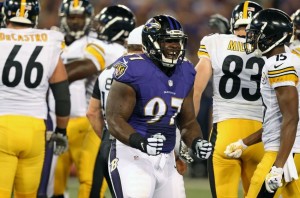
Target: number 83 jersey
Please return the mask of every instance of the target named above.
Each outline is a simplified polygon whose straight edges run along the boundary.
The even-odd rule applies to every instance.
[[[235,35],[213,34],[203,38],[200,44],[198,55],[199,58],[208,58],[211,62],[213,73],[213,121],[214,123],[233,118],[241,118],[262,121],[262,105],[260,91],[260,84],[261,72],[265,62],[263,59],[255,57],[251,54],[247,55],[244,50],[245,38],[239,37]]]
[[[12,29],[0,29],[0,51],[1,49],[0,64],[0,115],[14,114],[17,115],[26,115],[42,119],[46,119],[47,112],[46,97],[46,93],[49,86],[48,82],[54,71],[58,62],[62,47],[63,41],[63,35],[59,32],[47,30],[41,30],[29,28],[27,29],[18,30]]]

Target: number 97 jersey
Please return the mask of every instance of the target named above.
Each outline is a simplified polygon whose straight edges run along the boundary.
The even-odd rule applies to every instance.
[[[247,55],[244,50],[245,38],[239,37],[235,35],[212,34],[203,38],[200,44],[200,48],[198,52],[198,58],[208,58],[211,62],[213,73],[213,121],[214,123],[233,118],[241,118],[262,121],[262,107],[260,91],[260,84],[261,72],[265,62],[263,59],[255,57],[251,54]]]

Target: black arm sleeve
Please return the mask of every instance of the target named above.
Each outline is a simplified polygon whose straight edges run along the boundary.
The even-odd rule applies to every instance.
[[[99,82],[98,77],[94,85],[92,97],[96,99],[100,100],[101,96],[99,86]]]
[[[62,116],[62,117],[71,115],[70,114],[71,103],[70,100],[69,84],[67,80],[61,82],[50,84],[50,87],[53,93],[53,94],[55,101],[55,112],[57,116]]]

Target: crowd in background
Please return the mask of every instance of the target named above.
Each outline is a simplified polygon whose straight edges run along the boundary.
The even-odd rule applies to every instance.
[[[242,0],[162,0],[91,0],[91,2],[95,8],[95,13],[98,13],[102,8],[106,6],[120,3],[125,5],[132,9],[136,16],[137,20],[137,26],[143,24],[151,17],[159,13],[169,14],[177,18],[183,25],[184,29],[188,36],[188,48],[187,57],[195,64],[197,63],[198,59],[196,54],[199,47],[199,43],[202,37],[210,33],[208,22],[210,15],[218,13],[229,19],[234,6],[238,4]],[[59,24],[58,12],[59,6],[62,0],[41,0],[42,10],[40,15],[39,28],[49,28],[52,26],[58,26]],[[291,15],[294,12],[300,7],[300,1],[290,0],[255,0],[265,8],[278,8]]]

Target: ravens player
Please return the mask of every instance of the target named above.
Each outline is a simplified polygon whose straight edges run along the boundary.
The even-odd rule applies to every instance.
[[[173,17],[166,15],[159,15],[147,20],[142,32],[142,42],[145,53],[128,55],[120,58],[114,63],[115,70],[113,76],[113,80],[107,100],[106,111],[106,116],[109,130],[116,139],[112,144],[109,161],[109,170],[116,197],[181,197],[174,188],[179,184],[174,184],[172,178],[178,175],[175,166],[174,150],[176,135],[176,125],[180,128],[183,141],[202,159],[207,159],[211,152],[211,144],[202,139],[201,129],[196,120],[192,103],[193,87],[195,71],[193,65],[188,61],[184,59],[187,38],[183,31],[181,24]]]

